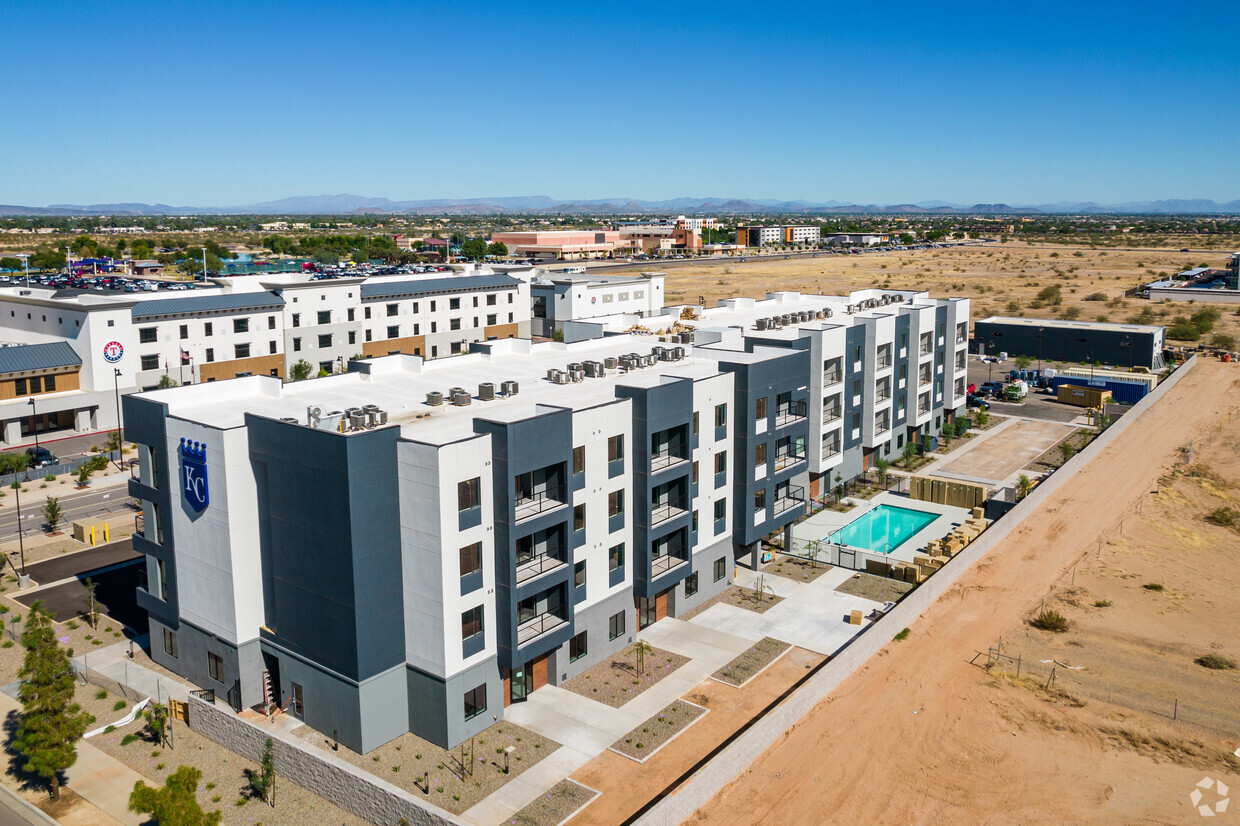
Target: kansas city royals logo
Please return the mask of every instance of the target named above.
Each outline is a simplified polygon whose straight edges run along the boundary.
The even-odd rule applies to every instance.
[[[195,441],[188,441],[182,437],[180,444],[181,474],[182,491],[185,502],[196,512],[202,512],[209,504],[209,495],[206,460],[206,445]]]

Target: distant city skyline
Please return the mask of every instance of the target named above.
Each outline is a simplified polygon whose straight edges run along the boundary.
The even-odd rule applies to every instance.
[[[1209,37],[1240,24],[1240,7],[1192,3],[1173,12],[1151,3],[1044,4],[1033,8],[971,3],[927,15],[925,5],[849,6],[793,3],[776,11],[727,2],[688,7],[633,3],[577,8],[568,4],[405,4],[365,0],[350,4],[141,4],[125,7],[57,2],[15,4],[9,9],[0,103],[11,119],[0,135],[0,203],[31,206],[133,202],[204,206],[260,203],[303,193],[355,193],[413,200],[548,194],[561,201],[624,195],[659,201],[705,192],[744,198],[873,204],[929,202],[1030,204],[1090,201],[1105,204],[1184,198],[1228,202],[1240,198],[1240,159],[1232,120],[1240,105],[1240,86],[1231,52]]]

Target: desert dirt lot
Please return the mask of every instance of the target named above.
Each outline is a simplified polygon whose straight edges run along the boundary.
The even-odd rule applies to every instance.
[[[994,314],[1049,318],[1075,314],[1080,320],[1135,321],[1145,309],[1150,311],[1148,323],[1169,324],[1179,315],[1189,316],[1201,306],[1160,304],[1122,295],[1128,289],[1202,263],[1221,269],[1227,256],[1220,252],[1181,253],[1168,250],[1093,249],[1069,245],[1045,246],[1012,242],[978,246],[868,253],[861,255],[820,255],[816,258],[733,260],[667,267],[666,292],[667,303],[693,303],[703,296],[710,307],[719,299],[738,296],[761,297],[767,290],[793,290],[805,293],[841,294],[854,289],[875,288],[928,290],[933,297],[969,296],[972,300],[972,318],[981,319]],[[1213,332],[1240,337],[1240,321],[1235,306],[1219,305],[1222,316]],[[1037,302],[1040,291],[1059,286],[1059,301]]]
[[[1207,523],[1203,516],[1240,500],[1239,369],[1204,359],[1167,396],[1082,470],[928,610],[905,641],[893,641],[689,821],[700,823],[812,823],[903,822],[1159,823],[1196,821],[1188,795],[1205,775],[1240,789],[1235,699],[1240,693],[1238,671],[1208,670],[1193,661],[1210,652],[1240,660],[1236,529]],[[1005,653],[1023,656],[1023,678],[969,663],[1003,637]],[[1064,612],[1071,626],[1063,635],[1033,630],[1028,622],[1044,605]],[[1172,721],[1175,698],[1191,713]],[[1050,667],[1057,670],[1056,685],[1046,691]],[[1077,672],[1039,661],[1054,658]],[[1184,464],[1191,440],[1194,464]]]

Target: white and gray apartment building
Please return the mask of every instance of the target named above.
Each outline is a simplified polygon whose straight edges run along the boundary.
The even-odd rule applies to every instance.
[[[535,335],[550,337],[559,329],[570,342],[577,336],[593,337],[592,327],[574,331],[574,323],[612,315],[631,315],[638,319],[663,313],[665,273],[645,272],[638,276],[624,275],[549,273],[540,270],[530,279],[531,325]]]
[[[836,473],[847,479],[922,434],[933,434],[962,407],[968,300],[933,300],[924,294],[861,291],[844,298],[776,293],[761,301],[734,299],[702,314],[694,331],[667,342],[648,335],[609,335],[570,344],[509,339],[474,344],[469,354],[439,361],[398,354],[353,362],[348,373],[288,385],[266,376],[135,394],[124,400],[127,436],[139,446],[140,472],[129,493],[143,502],[144,524],[133,545],[147,558],[138,604],[148,612],[154,660],[241,707],[274,704],[363,753],[409,730],[444,747],[459,744],[547,683],[558,685],[632,642],[636,631],[663,617],[682,614],[725,589],[738,558],[756,564],[761,538],[784,531],[806,514],[808,493],[824,494]]]
[[[473,342],[530,335],[528,280],[502,273],[472,272],[445,277],[395,276],[315,280],[303,275],[221,278],[192,292],[119,294],[13,286],[0,288],[0,343],[7,352],[0,371],[0,438],[6,447],[32,443],[36,433],[45,440],[116,428],[119,396],[154,387],[165,377],[179,384],[194,384],[255,375],[289,378],[294,364],[305,359],[313,371],[344,372],[350,359],[399,352],[432,359],[466,351]]]

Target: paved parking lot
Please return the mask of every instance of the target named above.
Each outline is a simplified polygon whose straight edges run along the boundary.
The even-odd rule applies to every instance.
[[[1010,404],[987,399],[993,413],[1006,416],[1017,416],[1061,422],[1070,422],[1082,415],[1082,409],[1078,407],[1059,403],[1055,395],[1042,390],[1031,389],[1025,400],[1018,404]],[[968,383],[979,386],[989,381],[1000,381],[1006,378],[1009,371],[1017,369],[1014,359],[991,363],[978,361],[976,356],[971,355],[967,367]]]

